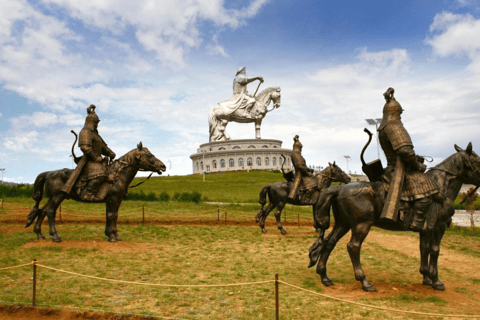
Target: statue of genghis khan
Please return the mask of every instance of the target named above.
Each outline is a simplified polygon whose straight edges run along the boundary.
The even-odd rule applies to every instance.
[[[237,72],[235,77],[233,81],[233,94],[231,98],[227,102],[232,109],[236,109],[245,107],[245,117],[250,119],[256,118],[249,113],[256,102],[255,98],[248,94],[247,87],[248,84],[258,79],[262,83],[264,82],[263,77],[259,76],[249,78],[246,74],[246,67],[240,67]]]
[[[295,175],[292,187],[288,196],[289,199],[293,200],[297,196],[299,189],[304,189],[307,197],[314,189],[317,185],[317,179],[313,176],[314,170],[308,167],[304,158],[301,153],[303,146],[299,140],[299,136],[295,134],[293,148],[293,152],[291,157],[292,161],[295,171]]]
[[[381,180],[389,185],[388,194],[382,214],[382,218],[397,220],[397,212],[399,205],[401,199],[404,205],[400,211],[404,211],[404,216],[399,218],[401,219],[405,228],[416,231],[421,231],[426,229],[426,215],[432,201],[440,202],[439,191],[435,183],[424,174],[426,167],[424,163],[424,158],[415,154],[413,143],[407,131],[404,127],[401,121],[401,114],[403,110],[400,104],[395,100],[393,88],[389,88],[384,94],[386,101],[383,110],[383,118],[378,130],[379,141],[387,159],[387,165],[381,178]]]
[[[102,184],[107,180],[108,174],[108,158],[103,158],[102,155],[110,158],[110,160],[114,159],[116,155],[107,145],[97,131],[99,118],[95,112],[95,105],[90,105],[87,109],[87,115],[84,126],[80,132],[78,145],[83,154],[78,163],[76,168],[62,190],[67,196],[75,185],[77,193],[82,201],[102,201],[108,188],[101,188]]]

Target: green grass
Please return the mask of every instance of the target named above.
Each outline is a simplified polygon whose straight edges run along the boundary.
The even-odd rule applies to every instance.
[[[281,173],[272,171],[255,170],[248,172],[243,171],[223,173],[210,173],[205,175],[205,182],[202,175],[170,176],[153,177],[148,181],[135,189],[131,189],[131,192],[140,192],[142,189],[146,194],[153,192],[159,196],[163,191],[167,193],[172,197],[175,192],[191,192],[196,191],[200,193],[210,201],[217,202],[242,203],[258,203],[259,193],[264,185],[281,181],[285,181]],[[142,178],[137,178],[132,182],[132,186],[143,179]]]
[[[103,233],[104,224],[67,224],[57,226],[65,242],[57,245],[49,240],[37,241],[30,229],[21,230],[21,225],[0,225],[0,268],[29,262],[35,258],[42,264],[69,271],[105,278],[150,283],[177,284],[220,284],[272,280],[277,272],[281,280],[306,289],[349,299],[350,292],[361,292],[360,285],[354,278],[350,260],[345,245],[349,237],[344,237],[333,252],[328,263],[329,275],[337,285],[330,289],[323,286],[314,268],[306,269],[308,250],[314,239],[314,228],[290,227],[288,236],[281,236],[271,223],[269,227],[270,233],[264,236],[252,221],[252,226],[197,226],[119,225],[119,232],[126,241],[113,244],[108,243]],[[239,287],[191,288],[150,287],[99,281],[55,272],[38,267],[37,304],[43,306],[57,305],[187,319],[274,319],[274,283]],[[422,280],[418,272],[418,258],[412,258],[393,250],[388,250],[376,244],[365,244],[362,250],[362,262],[370,280],[378,284],[393,285],[405,289],[392,296],[377,298],[375,294],[359,299],[364,303],[406,310],[431,312],[434,305],[436,313],[454,313],[455,303],[451,303],[438,292],[432,290],[426,295],[419,294],[411,287]],[[411,319],[411,316],[366,309],[330,300],[280,285],[281,319],[346,318]],[[0,300],[7,303],[29,303],[31,298],[31,266],[18,269],[0,271]],[[478,280],[474,276],[441,270],[444,282],[454,281],[458,285],[446,288],[463,297],[468,307],[464,306],[455,313],[475,313],[476,309],[468,306],[480,304]],[[192,216],[193,205],[187,205],[183,212]]]

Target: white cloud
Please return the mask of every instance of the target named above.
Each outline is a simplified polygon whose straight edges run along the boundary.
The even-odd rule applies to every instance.
[[[475,19],[471,14],[455,14],[448,12],[443,12],[435,16],[434,21],[430,27],[431,36],[424,41],[432,47],[434,54],[443,57],[466,54],[472,61],[471,69],[476,72],[480,71],[480,19]]]
[[[23,131],[21,135],[15,135],[11,137],[8,137],[4,139],[4,145],[6,149],[13,151],[22,151],[28,149],[30,149],[37,140],[38,133],[35,131],[30,131],[28,132],[24,132]]]
[[[253,17],[267,1],[263,0],[254,0],[248,6],[238,10],[224,8],[224,0],[214,0],[140,1],[134,2],[125,0],[121,1],[113,0],[98,1],[92,0],[81,1],[55,0],[44,0],[43,3],[67,10],[71,17],[78,19],[95,28],[110,30],[114,35],[122,34],[127,27],[133,27],[138,40],[145,49],[156,53],[159,60],[165,64],[172,64],[176,67],[183,67],[185,63],[184,58],[186,50],[199,46],[202,41],[202,37],[198,26],[200,22],[208,21],[217,26],[227,26],[235,28],[244,23],[245,19]]]
[[[212,37],[212,41],[206,47],[210,54],[215,55],[220,55],[224,57],[228,57],[229,56],[223,46],[219,44],[217,35],[215,35]]]
[[[33,126],[36,127],[45,127],[53,124],[57,122],[58,118],[56,114],[52,113],[36,112],[30,115],[22,115],[18,117],[9,119],[16,129],[21,127],[26,128]]]

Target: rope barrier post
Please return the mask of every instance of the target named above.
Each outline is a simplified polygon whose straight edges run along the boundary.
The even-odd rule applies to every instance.
[[[275,274],[275,312],[276,320],[279,320],[279,299],[278,282],[278,274]]]
[[[145,214],[144,205],[142,205],[142,222],[143,226],[145,222]]]
[[[34,259],[33,262],[33,294],[32,303],[32,307],[36,307],[36,259]]]

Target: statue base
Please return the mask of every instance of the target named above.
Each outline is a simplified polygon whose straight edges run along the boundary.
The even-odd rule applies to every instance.
[[[270,139],[245,139],[243,140],[231,140],[207,143],[200,145],[196,153],[191,156],[194,174],[201,174],[205,172],[220,172],[237,171],[260,170],[280,170],[283,161],[282,154],[287,158],[284,168],[292,168],[291,158],[292,150],[281,148],[283,141]]]

